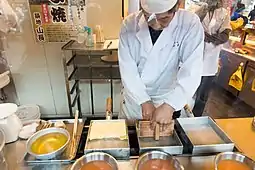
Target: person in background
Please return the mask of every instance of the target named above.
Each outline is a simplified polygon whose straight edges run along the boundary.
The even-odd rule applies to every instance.
[[[251,10],[248,16],[249,18],[250,16],[250,21],[254,21],[255,19],[255,5],[254,8],[252,11]]]
[[[197,91],[195,105],[193,109],[194,115],[197,117],[202,116],[208,97],[211,88],[213,83],[214,78],[218,70],[218,65],[219,55],[223,45],[225,43],[229,40],[229,36],[231,29],[230,22],[230,18],[228,10],[222,7],[222,0],[204,0],[208,5],[208,11],[205,16],[202,20],[202,24],[204,29],[205,37],[204,61],[203,68],[202,81]]]
[[[119,118],[126,119],[130,122],[134,120],[150,120],[154,123],[159,123],[163,128],[172,123],[172,119],[180,116],[180,110],[187,104],[187,100],[192,97],[200,84],[201,78],[203,60],[204,40],[204,31],[201,23],[198,17],[190,12],[183,10],[178,10],[178,0],[141,0],[141,6],[142,10],[136,13],[129,15],[123,22],[120,34],[120,39],[118,55],[119,59],[119,66],[123,85],[121,107]]]

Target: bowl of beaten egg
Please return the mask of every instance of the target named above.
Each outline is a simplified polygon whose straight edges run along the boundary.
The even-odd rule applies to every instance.
[[[80,158],[72,165],[71,170],[118,170],[118,165],[116,159],[110,155],[106,153],[100,152],[94,152],[85,155]]]
[[[26,144],[28,153],[33,156],[37,159],[51,159],[63,153],[67,146],[70,140],[70,135],[68,131],[64,129],[60,128],[48,128],[40,131],[39,131],[30,137]]]
[[[152,151],[144,154],[138,159],[135,170],[184,170],[183,166],[180,164],[178,160],[174,158],[170,155],[166,153],[159,151]]]
[[[229,152],[225,152],[217,155],[215,159],[215,170],[254,170],[255,168],[255,162],[249,158],[239,153]]]

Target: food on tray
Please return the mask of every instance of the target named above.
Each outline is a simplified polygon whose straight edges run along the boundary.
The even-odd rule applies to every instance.
[[[232,160],[221,160],[218,165],[218,170],[253,170],[250,168],[245,164],[238,161]]]
[[[57,133],[50,133],[42,136],[37,139],[33,142],[31,147],[31,151],[36,154],[46,154],[51,153],[57,150],[63,146],[64,146],[68,139],[67,136],[61,133],[55,132]]]
[[[172,165],[171,161],[167,160],[159,159],[151,159],[153,160],[149,160],[142,164],[140,169],[138,170],[175,170],[174,166]]]
[[[224,142],[218,135],[211,127],[201,127],[200,129],[196,128],[197,129],[189,129],[186,133],[189,138],[194,145],[201,145],[218,144],[223,144]]]
[[[62,121],[58,121],[54,123],[54,127],[61,128],[65,129],[66,127],[65,123]]]
[[[154,137],[155,133],[155,128],[154,130],[151,126],[151,122],[149,121],[140,121],[139,124],[139,137]],[[165,128],[162,132],[161,130],[159,136],[163,137],[168,136],[169,136],[173,135],[174,127],[174,123],[176,122],[172,121],[168,126],[167,124],[167,128]]]
[[[93,121],[91,126],[90,129],[90,134],[89,138],[90,140],[103,139],[116,138],[122,140],[123,140],[127,139],[127,135],[126,124],[124,120],[122,121]]]
[[[105,161],[92,161],[88,163],[86,163],[86,164],[82,166],[80,170],[113,170],[112,166],[107,162]]]

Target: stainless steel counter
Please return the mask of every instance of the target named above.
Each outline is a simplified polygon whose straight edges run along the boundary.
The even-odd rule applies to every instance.
[[[4,149],[4,153],[6,161],[6,164],[0,163],[0,170],[69,170],[71,166],[71,165],[56,164],[48,165],[50,164],[40,165],[29,165],[29,166],[24,164],[23,159],[26,149],[26,141],[17,141],[17,142],[10,144],[6,145]],[[184,166],[185,170],[214,170],[214,166],[213,165],[215,156],[208,156],[204,157],[177,157],[177,158],[181,163]],[[129,161],[119,161],[119,169],[122,170],[134,170],[136,159],[132,159]],[[7,163],[7,167],[6,169],[6,165]]]

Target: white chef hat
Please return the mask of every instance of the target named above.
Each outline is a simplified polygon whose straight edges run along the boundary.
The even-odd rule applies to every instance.
[[[178,0],[141,0],[141,6],[143,9],[144,10],[149,13],[154,14],[158,14],[166,12],[173,8],[176,4],[177,4]]]

